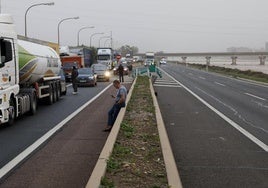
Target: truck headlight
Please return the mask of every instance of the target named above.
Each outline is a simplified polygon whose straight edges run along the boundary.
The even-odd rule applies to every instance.
[[[110,72],[106,71],[104,75],[108,77],[110,76]]]

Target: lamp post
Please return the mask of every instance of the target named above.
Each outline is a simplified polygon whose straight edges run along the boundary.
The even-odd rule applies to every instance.
[[[103,32],[101,33],[93,33],[90,37],[90,48],[91,46],[92,37],[99,34],[105,34]]]
[[[99,42],[99,46],[100,48],[100,43],[101,39],[106,38],[111,38],[111,36],[102,36],[104,37],[100,37]]]
[[[26,12],[25,13],[25,37],[27,37],[27,14],[28,12],[32,7],[44,5],[50,6],[54,5],[54,2],[49,2],[51,3],[42,3],[34,4],[27,8]]]
[[[81,30],[80,28],[77,34],[77,46],[79,46],[79,35],[81,31],[85,29],[94,28],[94,26],[90,26],[86,27],[82,27]]]
[[[79,19],[78,15],[77,17],[73,17],[62,19],[58,24],[58,45],[60,45],[60,30],[59,32],[60,28],[60,24],[64,21],[72,19]]]
[[[111,40],[113,39],[110,38],[106,39],[104,43],[104,47],[105,47],[107,42],[109,41],[113,41]]]

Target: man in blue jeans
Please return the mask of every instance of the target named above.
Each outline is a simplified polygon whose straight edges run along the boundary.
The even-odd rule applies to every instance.
[[[121,85],[119,80],[114,80],[113,82],[113,86],[117,89],[118,89],[116,96],[112,95],[113,98],[115,98],[115,102],[111,109],[108,112],[108,120],[107,127],[102,131],[106,131],[107,132],[111,130],[114,123],[121,108],[126,106],[125,101],[126,103],[127,93],[127,88],[126,90],[125,86]]]

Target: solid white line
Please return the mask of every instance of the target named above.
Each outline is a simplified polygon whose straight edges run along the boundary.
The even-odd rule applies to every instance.
[[[260,97],[249,93],[243,93],[246,95],[256,98],[261,100],[266,101],[266,99]]]
[[[219,111],[212,106],[196,94],[188,88],[174,78],[166,72],[164,70],[160,70],[169,76],[171,78],[176,81],[185,89],[200,101],[217,114],[223,119],[240,132],[256,144],[260,147],[265,151],[268,152],[268,146],[253,135],[240,126],[229,118]]]
[[[174,85],[178,85],[178,83],[172,82],[156,82],[158,81],[154,82],[154,84],[165,84]]]
[[[52,136],[61,128],[70,120],[86,107],[95,100],[111,86],[113,84],[109,84],[108,86],[97,95],[90,100],[67,117],[67,118],[62,121],[57,125],[46,133],[46,134],[41,137],[31,145],[13,159],[0,169],[0,179],[4,176],[11,170],[21,162],[47,140]]]
[[[226,87],[224,86],[227,86],[218,82],[213,82],[218,85]]]
[[[152,86],[161,87],[182,87],[179,85],[163,85],[159,84],[155,84]]]
[[[205,80],[206,78],[199,76],[199,78]]]
[[[165,80],[160,80],[158,79],[154,82],[157,83],[155,82],[164,83],[173,83],[178,84],[172,80],[173,81]]]

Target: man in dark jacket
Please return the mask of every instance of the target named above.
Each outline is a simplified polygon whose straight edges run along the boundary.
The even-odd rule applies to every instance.
[[[119,80],[120,82],[124,82],[124,68],[122,64],[123,63],[120,63],[118,68]]]
[[[74,66],[73,66],[71,78],[72,78],[73,93],[73,94],[77,94],[77,81],[78,71],[76,67]]]

